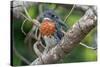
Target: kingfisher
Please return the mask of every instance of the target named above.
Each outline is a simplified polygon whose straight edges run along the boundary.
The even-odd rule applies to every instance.
[[[40,23],[39,32],[41,33],[42,37],[43,41],[44,40],[47,47],[48,48],[49,48],[59,43],[62,38],[64,35],[61,30],[62,29],[65,31],[67,31],[67,26],[61,19],[54,11],[55,10],[48,10],[44,11],[42,14],[41,13],[37,19],[41,24]]]

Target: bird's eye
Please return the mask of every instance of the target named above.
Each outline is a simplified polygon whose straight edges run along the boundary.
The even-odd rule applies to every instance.
[[[51,16],[54,17],[56,16],[52,14]]]
[[[59,19],[57,18],[59,17],[51,13],[47,13],[53,18]]]
[[[58,16],[54,15],[51,16],[55,18],[58,19]]]

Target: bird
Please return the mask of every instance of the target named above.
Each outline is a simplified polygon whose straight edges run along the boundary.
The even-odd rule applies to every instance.
[[[43,42],[45,42],[47,49],[51,48],[60,42],[60,41],[64,35],[64,34],[61,30],[62,28],[65,32],[67,30],[67,26],[55,12],[54,10],[47,10],[45,11],[41,14],[39,15],[37,19],[41,24],[39,28],[39,32],[41,33],[42,37],[43,38],[41,38]]]

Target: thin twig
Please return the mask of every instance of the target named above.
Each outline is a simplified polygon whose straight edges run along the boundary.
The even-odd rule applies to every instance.
[[[38,27],[36,27],[35,32],[35,36],[34,34],[35,38],[39,39],[38,38]]]
[[[36,41],[33,46],[33,49],[38,57],[42,55],[43,54],[39,51],[38,47],[37,47],[40,41]]]
[[[32,19],[29,14],[26,8],[25,6],[24,8],[24,3],[23,1],[23,6],[22,6],[25,12],[27,17],[32,20]]]
[[[96,48],[88,46],[85,44],[81,42],[80,41],[80,45],[81,45],[87,48],[94,50],[96,50]]]
[[[64,22],[66,22],[66,21],[69,17],[73,11],[75,7],[75,4],[74,4],[68,15],[65,17]]]
[[[26,33],[23,29],[25,23],[27,19],[25,19],[22,24],[21,29],[22,32],[25,36],[26,34]]]
[[[39,12],[41,15],[43,11],[42,7],[44,6],[41,4],[39,4]]]
[[[35,30],[36,26],[33,26],[31,30],[26,36],[25,40],[23,41],[26,43],[28,39],[32,37],[36,40],[39,40],[33,35],[32,35]]]
[[[34,19],[32,19],[34,20],[30,19],[21,12],[19,13],[24,17],[26,17],[24,18],[31,22],[33,22],[33,24],[35,24],[38,28],[40,25],[39,21],[38,21]]]

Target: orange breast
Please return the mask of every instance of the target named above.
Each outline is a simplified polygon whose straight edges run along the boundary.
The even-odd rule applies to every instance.
[[[55,23],[54,23],[50,21],[46,20],[47,21],[43,21],[41,24],[39,29],[41,34],[44,36],[45,34],[45,36],[49,36],[53,34],[54,34],[55,30],[56,31],[55,27]]]

